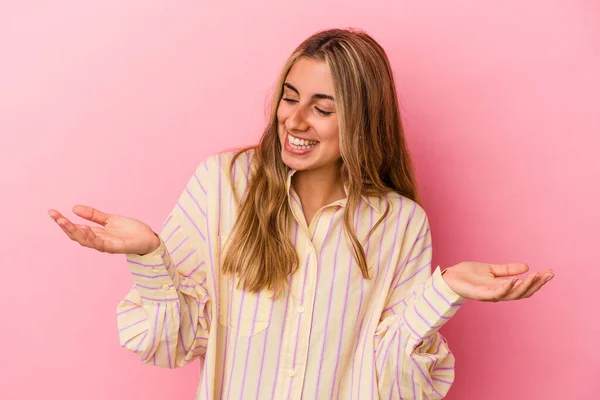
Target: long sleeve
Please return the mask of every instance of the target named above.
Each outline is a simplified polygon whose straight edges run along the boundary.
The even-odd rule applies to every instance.
[[[393,278],[391,288],[375,336],[375,351],[378,388],[380,398],[391,399],[441,399],[447,394],[454,380],[454,357],[449,348],[446,340],[438,331],[458,310],[465,300],[450,289],[442,277],[439,267],[431,275],[431,266],[432,254],[430,229],[427,217],[420,207],[414,207],[420,211],[410,217],[403,246],[407,246],[407,250],[401,252],[401,261]]]
[[[127,254],[126,258],[134,283],[133,287],[117,307],[117,319],[121,346],[137,354],[142,362],[166,368],[182,367],[196,358],[205,354],[211,322],[211,304],[207,285],[206,236],[205,229],[207,217],[205,179],[209,172],[205,165],[200,165],[187,183],[186,187],[159,232],[160,246],[154,252],[144,255]]]

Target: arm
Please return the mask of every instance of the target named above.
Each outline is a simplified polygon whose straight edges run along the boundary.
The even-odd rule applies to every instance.
[[[451,290],[442,277],[438,267],[431,275],[431,236],[427,215],[417,206],[407,228],[400,259],[400,264],[392,281],[390,292],[375,335],[375,353],[379,392],[381,398],[440,399],[447,394],[454,379],[454,358],[445,339],[438,331],[458,310],[464,299]]]
[[[143,362],[166,368],[182,367],[205,353],[211,323],[210,299],[207,289],[207,271],[210,267],[205,259],[208,248],[206,244],[206,185],[208,169],[202,164],[188,182],[177,203],[163,225],[159,235],[160,246],[150,254],[142,255],[127,254],[126,259],[134,281],[133,287],[117,307],[117,319],[121,346],[137,354]]]

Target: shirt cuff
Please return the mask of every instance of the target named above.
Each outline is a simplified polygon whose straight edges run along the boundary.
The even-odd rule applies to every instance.
[[[126,254],[126,259],[136,287],[142,300],[154,302],[174,301],[178,300],[178,295],[176,290],[178,277],[163,239],[159,235],[160,243],[158,248],[152,252],[144,255],[130,254]]]
[[[460,307],[466,300],[453,291],[447,284],[441,275],[439,265],[429,279],[425,282],[423,291],[417,297],[413,304],[408,306],[404,314],[404,321],[415,339],[421,340],[436,332],[458,311]]]

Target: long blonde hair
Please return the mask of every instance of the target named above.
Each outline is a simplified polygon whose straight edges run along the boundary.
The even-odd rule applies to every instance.
[[[242,201],[233,187],[238,209],[238,214],[223,264],[223,273],[236,274],[243,289],[255,293],[263,289],[273,290],[276,296],[280,295],[287,285],[287,277],[298,269],[299,259],[288,233],[289,224],[294,217],[288,205],[286,185],[289,168],[281,160],[281,146],[278,135],[277,109],[282,98],[284,82],[294,63],[302,57],[327,63],[332,75],[339,127],[342,183],[347,186],[348,194],[344,215],[344,231],[352,246],[353,256],[360,268],[365,279],[370,278],[364,249],[357,237],[352,223],[361,195],[376,196],[385,199],[385,192],[394,191],[419,203],[411,160],[405,142],[394,81],[388,58],[382,47],[367,33],[352,29],[332,29],[315,33],[298,46],[285,64],[276,86],[267,127],[257,145],[239,150],[233,157],[229,171],[230,179],[233,174],[233,166],[238,156],[247,151],[254,151],[248,188]],[[386,202],[385,212],[370,231],[365,240],[371,235],[388,214],[390,205]]]

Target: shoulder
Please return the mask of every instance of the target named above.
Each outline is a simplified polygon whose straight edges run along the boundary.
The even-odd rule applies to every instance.
[[[236,158],[235,155],[240,151],[237,149],[235,150],[227,150],[215,153],[207,157],[200,163],[196,169],[196,174],[201,175],[215,177],[220,175],[225,177],[228,176],[232,162],[234,163],[232,171],[234,175],[241,173],[245,175],[249,173],[251,163],[254,153],[254,149],[248,149],[242,152]]]
[[[384,213],[386,205],[386,200],[390,207],[390,211],[387,218],[392,221],[398,221],[402,225],[413,228],[418,229],[424,225],[422,224],[428,224],[428,217],[424,208],[415,201],[397,192],[388,192],[384,197],[385,201],[381,201],[381,209]]]

